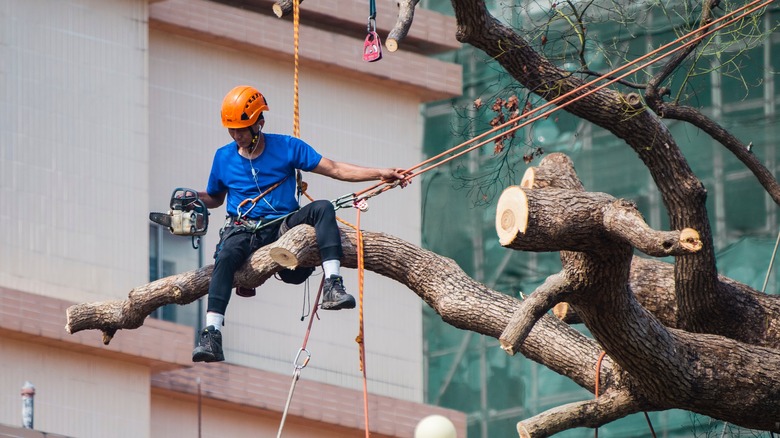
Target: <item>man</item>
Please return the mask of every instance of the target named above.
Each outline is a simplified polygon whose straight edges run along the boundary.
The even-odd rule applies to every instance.
[[[405,179],[399,168],[370,168],[334,161],[324,157],[303,141],[291,136],[265,133],[263,112],[269,110],[266,100],[258,90],[250,86],[237,86],[224,97],[221,111],[222,123],[234,141],[218,149],[215,155],[206,191],[197,193],[209,209],[219,207],[227,200],[227,221],[220,233],[220,240],[215,255],[215,264],[209,289],[206,323],[192,357],[194,362],[215,362],[224,360],[221,333],[225,313],[230,297],[235,273],[257,249],[274,241],[285,231],[300,224],[308,224],[314,226],[325,276],[321,308],[331,310],[355,308],[355,299],[345,291],[340,273],[340,260],[343,254],[334,206],[329,201],[319,200],[300,208],[296,198],[296,169],[313,172],[343,181],[354,182],[376,180],[392,182]],[[256,202],[241,202],[260,197]],[[272,221],[287,216],[284,220]]]

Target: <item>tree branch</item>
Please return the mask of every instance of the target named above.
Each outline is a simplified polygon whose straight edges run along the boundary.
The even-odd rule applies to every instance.
[[[662,256],[691,254],[700,250],[702,245],[695,230],[688,229],[680,231],[662,232],[654,230],[647,226],[632,203],[617,200],[608,194],[550,188],[542,189],[524,189],[518,186],[511,186],[504,190],[497,203],[496,226],[500,244],[508,248],[527,251],[597,251],[609,240],[623,240],[649,254]]]
[[[517,430],[521,438],[544,438],[566,430],[578,427],[586,427],[595,428],[634,413],[642,411],[638,402],[632,398],[629,393],[622,391],[613,391],[602,395],[597,399],[567,404],[546,411],[528,419],[522,421],[517,424]]]
[[[537,321],[557,303],[563,299],[569,290],[569,283],[561,274],[555,274],[548,277],[544,283],[522,301],[499,338],[501,348],[510,355],[514,355]]]
[[[663,118],[685,121],[705,132],[722,145],[744,164],[754,175],[776,204],[780,206],[780,185],[772,173],[765,167],[761,161],[753,152],[750,146],[745,144],[727,130],[695,108],[688,106],[683,106],[661,102],[656,102],[653,106],[653,110],[662,115]]]
[[[279,19],[292,13],[293,13],[294,4],[293,6],[293,0],[279,0],[271,7],[274,13]],[[299,0],[299,4],[303,2],[303,0]]]
[[[649,80],[646,88],[648,97],[652,96],[652,100],[658,100],[666,91],[662,89],[659,89],[659,85],[665,81],[702,42],[704,40],[700,40],[695,43],[689,45],[682,50],[674,54],[672,58],[659,69],[657,73]],[[705,34],[709,30],[709,26],[704,26],[712,21],[712,9],[719,4],[721,0],[706,0],[702,2],[702,10],[700,18],[701,28],[697,35]]]
[[[400,0],[398,3],[399,11],[396,23],[389,33],[385,44],[390,52],[395,52],[398,48],[400,40],[401,41],[406,37],[411,26],[414,16],[414,10],[420,0]]]
[[[702,249],[702,243],[697,232],[693,229],[687,228],[680,231],[656,231],[648,226],[637,209],[635,203],[620,199],[603,207],[603,215],[604,227],[607,231],[624,240],[637,249],[650,256],[661,257],[694,253]]]

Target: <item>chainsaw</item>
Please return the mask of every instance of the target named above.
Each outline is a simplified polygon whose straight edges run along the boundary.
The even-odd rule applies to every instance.
[[[184,236],[192,236],[192,247],[197,249],[200,241],[199,237],[206,234],[208,226],[208,220],[209,212],[203,200],[199,198],[196,190],[185,188],[175,188],[171,196],[169,213],[151,212],[148,218],[153,222],[167,227],[172,234]]]

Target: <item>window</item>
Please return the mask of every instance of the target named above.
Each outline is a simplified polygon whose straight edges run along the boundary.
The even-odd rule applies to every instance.
[[[166,228],[152,223],[150,227],[149,242],[149,280],[154,281],[158,279],[196,269],[203,266],[203,247],[194,250],[190,238],[172,235]],[[185,305],[170,304],[157,309],[151,316],[160,319],[191,326],[197,329],[201,328],[203,309],[203,297],[195,302]]]

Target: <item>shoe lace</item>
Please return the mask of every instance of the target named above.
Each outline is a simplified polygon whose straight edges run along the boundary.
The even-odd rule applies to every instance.
[[[330,284],[331,288],[331,292],[337,295],[345,294],[347,292],[346,291],[343,285],[343,281],[342,277],[336,277],[331,280]]]

